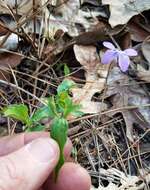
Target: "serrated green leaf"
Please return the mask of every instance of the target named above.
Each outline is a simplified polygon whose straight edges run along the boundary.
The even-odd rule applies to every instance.
[[[49,108],[50,113],[51,117],[57,117],[58,116],[58,112],[57,107],[55,101],[55,97],[53,96],[50,97],[41,99],[43,100],[43,101]]]
[[[67,79],[63,80],[63,82],[58,86],[57,90],[58,94],[63,93],[61,92],[67,91],[68,92],[71,88],[75,86],[75,85],[74,81]]]
[[[22,122],[28,126],[32,125],[31,124],[31,121],[29,117],[28,111],[28,107],[26,105],[20,104],[21,105],[13,104],[15,105],[11,105],[6,108],[3,109],[4,116],[13,118],[14,119],[20,120]]]
[[[61,110],[61,112],[64,112],[65,109],[72,104],[72,102],[71,97],[67,94],[69,93],[65,91],[63,92],[62,92],[58,95],[56,97],[56,101],[57,105]]]
[[[57,177],[58,173],[60,169],[64,163],[64,147],[66,143],[67,139],[68,124],[67,120],[63,118],[58,118],[58,117],[54,119],[52,123],[51,130],[51,137],[58,143],[60,150],[60,157],[57,165],[55,169],[55,174],[57,179]]]
[[[26,131],[27,132],[34,132],[41,131],[45,131],[45,126],[44,125],[40,125],[39,123],[39,125],[32,127],[28,127]]]
[[[71,106],[68,106],[68,108],[66,110],[67,113],[64,115],[68,114],[67,115],[69,114],[80,110],[80,106],[77,104],[73,104],[73,102],[69,105]]]
[[[64,75],[66,76],[70,74],[70,70],[68,66],[65,64],[64,67]]]
[[[63,114],[63,117],[66,118],[67,118],[68,115],[71,114],[75,116],[79,116],[83,115],[83,112],[80,111],[81,107],[81,105],[75,104],[73,103],[72,99],[68,94],[68,92],[64,91],[65,92],[61,92],[57,97],[56,95],[56,100],[57,104],[60,109],[60,110]]]
[[[38,122],[45,118],[51,118],[49,117],[53,118],[55,116],[53,112],[49,106],[44,106],[42,107],[37,109],[36,111],[31,118],[32,121],[34,122]]]

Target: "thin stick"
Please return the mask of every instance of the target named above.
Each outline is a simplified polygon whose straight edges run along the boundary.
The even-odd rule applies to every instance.
[[[21,91],[29,95],[34,98],[40,102],[45,105],[45,103],[39,98],[33,94],[16,85],[2,80],[0,80],[0,83],[7,85],[8,85]]]

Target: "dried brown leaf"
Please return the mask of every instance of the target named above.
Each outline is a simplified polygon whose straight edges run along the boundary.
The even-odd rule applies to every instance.
[[[122,1],[118,0],[102,0],[102,3],[105,5],[109,5],[110,7],[110,14],[109,23],[110,23],[112,27],[117,26],[115,25],[125,24],[135,15],[137,15],[145,10],[148,10],[150,6],[150,1],[148,0],[142,0],[144,1],[139,0],[135,1],[123,0]]]
[[[3,26],[3,22],[0,21],[0,36],[7,34],[8,30],[4,27]]]
[[[144,181],[140,183],[137,182],[141,181],[141,177],[137,176],[126,175],[124,172],[117,170],[119,169],[111,168],[107,170],[102,168],[101,168],[99,173],[101,174],[99,175],[105,176],[106,179],[111,179],[109,183],[106,187],[105,187],[101,185],[97,188],[92,187],[91,190],[126,190],[124,189],[129,190],[135,190],[144,189],[145,185]],[[117,183],[110,182],[112,181],[112,179],[118,179],[119,182]]]
[[[17,0],[17,13],[20,15],[27,14],[25,15],[29,14],[30,11],[32,14],[33,7],[33,2],[28,0]],[[15,12],[14,13],[16,12],[16,2],[13,0],[4,0],[6,1],[0,0],[0,12],[6,14],[10,14],[11,10],[10,12],[10,9]],[[38,4],[42,5],[41,4],[40,2],[42,1],[37,0],[35,1],[37,6]]]
[[[93,46],[84,46],[74,45],[74,50],[76,58],[80,63],[84,67],[85,71],[86,82],[83,88],[76,88],[72,89],[73,97],[74,101],[80,103],[82,106],[82,111],[85,113],[97,113],[101,111],[102,110],[106,109],[107,105],[101,102],[97,102],[91,101],[92,98],[95,93],[100,92],[104,89],[107,75],[108,73],[108,65],[102,65],[100,62],[96,52],[96,48]]]
[[[50,23],[52,27],[57,29],[61,29],[65,32],[67,32],[70,36],[74,37],[77,36],[83,32],[87,32],[91,31],[91,29],[95,27],[99,22],[97,18],[99,16],[107,16],[105,12],[106,11],[102,11],[103,9],[102,5],[101,11],[100,11],[96,8],[100,8],[100,5],[95,5],[98,7],[91,10],[87,9],[88,10],[82,10],[81,6],[84,2],[81,2],[81,5],[79,0],[69,0],[67,1],[58,1],[58,5],[59,5],[52,13],[51,11],[50,19]],[[61,18],[60,16],[61,14]]]
[[[149,70],[145,70],[142,66],[138,65],[137,73],[137,77],[141,80],[149,83],[150,81],[150,68]]]
[[[105,95],[111,97],[111,102],[113,105],[112,109],[117,109],[117,111],[115,111],[111,114],[113,115],[118,112],[121,112],[123,116],[126,123],[126,131],[127,137],[131,140],[129,141],[133,141],[133,137],[132,132],[133,123],[137,123],[138,124],[142,127],[149,127],[150,115],[150,108],[148,107],[141,107],[141,105],[144,105],[149,104],[150,101],[148,96],[144,89],[136,83],[136,81],[130,78],[126,75],[121,72],[118,67],[114,67],[110,73],[107,81],[108,83],[108,87]],[[138,107],[134,109],[130,109],[130,106],[135,106]],[[124,108],[124,107],[127,109],[118,109],[120,108]]]
[[[96,66],[101,64],[100,63],[100,62],[97,57],[96,48],[93,46],[84,46],[74,45],[74,50],[77,61],[81,63],[80,64],[84,66],[84,68],[86,71],[87,72],[91,72],[96,69]]]
[[[135,19],[132,19],[127,25],[128,28],[131,35],[131,39],[137,42],[143,42],[141,41],[145,40],[146,36],[147,38],[149,34],[149,32],[147,31],[139,25],[140,19],[139,21],[135,21]]]
[[[143,41],[142,46],[142,51],[145,58],[149,63],[150,65],[150,36],[149,36]]]
[[[4,80],[8,80],[9,82],[9,74],[8,72],[10,68],[13,68],[20,64],[22,56],[20,55],[15,54],[11,53],[0,53],[0,79]]]

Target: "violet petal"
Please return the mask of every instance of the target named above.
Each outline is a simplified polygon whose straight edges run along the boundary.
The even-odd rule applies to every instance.
[[[107,48],[113,50],[115,49],[115,47],[112,43],[106,41],[102,43],[104,44],[103,45]]]
[[[122,53],[121,52],[118,56],[118,63],[121,70],[121,71],[126,72],[128,69],[130,62],[130,60],[128,56]]]
[[[127,49],[123,51],[126,55],[131,56],[137,56],[137,51],[133,49]]]
[[[117,55],[115,51],[111,50],[107,50],[104,54],[101,59],[101,62],[104,64],[108,64],[112,62],[112,61],[116,59],[116,55]]]

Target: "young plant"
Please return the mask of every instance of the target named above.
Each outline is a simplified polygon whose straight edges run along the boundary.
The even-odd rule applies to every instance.
[[[81,106],[79,104],[75,104],[72,100],[72,98],[69,93],[70,89],[75,86],[75,84],[72,80],[66,79],[58,86],[57,91],[57,95],[46,98],[43,99],[44,103],[43,107],[38,108],[32,116],[29,116],[29,111],[27,106],[22,104],[17,104],[11,105],[3,109],[3,112],[4,116],[19,120],[20,121],[25,125],[25,131],[29,132],[34,131],[40,131],[45,130],[45,126],[41,125],[40,123],[42,119],[46,118],[50,118],[52,119],[52,123],[50,127],[51,134],[51,138],[55,139],[57,142],[59,146],[60,150],[60,157],[57,165],[55,169],[55,176],[56,178],[60,169],[64,163],[64,147],[67,140],[68,123],[67,118],[69,115],[73,115],[77,117],[82,115],[83,114],[80,110]]]

